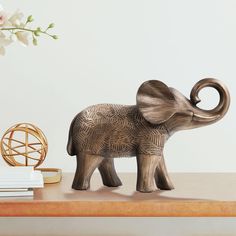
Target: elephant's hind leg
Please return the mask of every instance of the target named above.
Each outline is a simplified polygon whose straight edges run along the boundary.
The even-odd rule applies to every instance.
[[[117,175],[114,165],[114,161],[113,158],[105,158],[100,165],[99,168],[100,173],[102,178],[103,184],[109,187],[117,187],[122,185],[122,183],[121,181]]]
[[[157,187],[162,190],[169,190],[174,189],[174,187],[171,181],[167,171],[163,156],[161,156],[160,161],[158,163],[155,174],[155,179]]]
[[[73,189],[80,190],[87,190],[90,186],[90,180],[92,175],[94,171],[100,164],[103,160],[104,158],[100,156],[96,155],[84,154],[86,155],[77,156],[77,167],[73,182],[72,187]]]

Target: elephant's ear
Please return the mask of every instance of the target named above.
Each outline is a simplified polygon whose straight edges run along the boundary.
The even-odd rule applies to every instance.
[[[154,80],[144,82],[138,89],[136,100],[137,100],[137,106],[139,110],[143,116],[146,120],[153,124],[159,124],[164,122],[174,115],[176,111],[176,102],[175,98],[173,94],[167,85],[160,81]]]

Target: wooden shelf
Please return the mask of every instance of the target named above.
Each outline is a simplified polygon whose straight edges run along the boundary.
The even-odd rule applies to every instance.
[[[119,174],[124,186],[117,188],[109,188],[103,186],[99,174],[94,174],[91,183],[91,190],[87,191],[78,191],[71,189],[71,185],[73,178],[73,174],[64,173],[62,182],[57,184],[48,184],[42,189],[36,189],[34,198],[22,199],[0,199],[0,216],[45,216],[49,217],[76,216],[130,216],[135,217],[140,216],[147,217],[145,216],[188,217],[236,216],[236,174],[226,173],[180,173],[170,174],[175,186],[175,190],[169,191],[162,191],[158,190],[152,193],[140,193],[135,191],[136,181],[136,174]]]

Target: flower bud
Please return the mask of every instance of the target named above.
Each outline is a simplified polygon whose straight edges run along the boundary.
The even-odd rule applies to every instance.
[[[35,32],[34,30],[34,35],[36,36],[40,36],[40,31],[36,30]]]
[[[50,23],[52,24],[49,24],[48,29],[50,28],[54,28],[55,24],[54,23]]]
[[[29,17],[28,15],[27,22],[32,22],[34,20],[31,14]]]
[[[35,38],[33,38],[33,45],[36,46],[38,45],[37,39]]]
[[[57,35],[53,35],[52,38],[54,39],[58,39],[58,36]]]

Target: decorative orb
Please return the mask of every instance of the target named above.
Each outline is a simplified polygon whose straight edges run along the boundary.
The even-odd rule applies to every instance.
[[[1,140],[1,153],[4,159],[9,165],[14,166],[32,166],[36,167],[40,165],[44,160],[46,156],[48,149],[48,145],[47,140],[45,136],[41,130],[37,127],[31,124],[27,123],[21,123],[13,126],[6,131]]]

